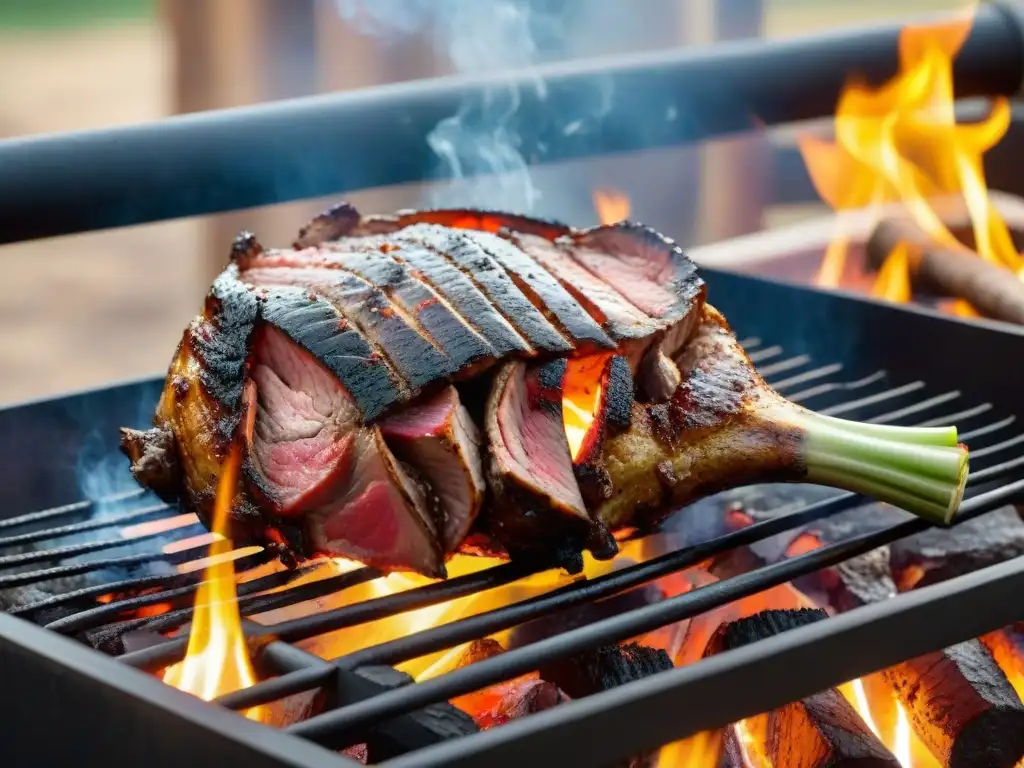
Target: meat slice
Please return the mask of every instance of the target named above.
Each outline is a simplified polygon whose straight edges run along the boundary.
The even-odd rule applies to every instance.
[[[615,344],[587,311],[547,270],[538,268],[538,264],[517,247],[507,240],[486,232],[468,232],[467,236],[500,264],[535,305],[569,338],[573,341],[578,351],[601,348],[614,350]]]
[[[433,517],[427,505],[423,489],[416,484],[390,451],[377,427],[366,427],[356,430],[353,441],[354,460],[351,471],[345,482],[337,484],[331,499],[306,510],[306,526],[315,551],[332,556],[340,556],[388,571],[414,571],[429,577],[442,578],[446,575],[441,547]]]
[[[446,258],[472,279],[502,313],[537,350],[555,353],[566,353],[574,350],[574,344],[561,334],[544,315],[520,289],[499,263],[463,232],[425,224],[411,226],[393,236],[399,242],[413,242],[427,247]]]
[[[617,549],[606,529],[590,519],[574,476],[570,450],[563,424],[562,403],[562,385],[566,370],[566,360],[559,359],[530,367],[519,361],[507,363],[496,374],[486,408],[486,432],[491,454],[487,474],[494,499],[488,522],[489,530],[510,553],[537,553],[549,557],[578,558],[583,548],[588,548],[598,557],[610,557]]]
[[[414,405],[383,421],[380,428],[387,444],[401,461],[412,466],[429,486],[431,499],[435,507],[435,519],[444,553],[449,555],[462,543],[479,512],[484,499],[485,481],[481,459],[482,436],[465,408],[460,402],[457,390],[453,387],[447,387],[435,397],[421,404]]]
[[[278,514],[294,514],[324,500],[324,495],[348,477],[352,467],[354,435],[361,425],[361,416],[352,398],[345,390],[340,381],[307,352],[299,347],[273,326],[266,325],[260,330],[252,372],[257,404],[244,473],[252,491]]]
[[[626,299],[651,317],[673,322],[690,315],[696,307],[705,287],[696,266],[673,241],[641,224],[626,222],[587,230],[574,236],[566,250],[573,259],[617,289]]]
[[[256,286],[290,285],[306,289],[313,298],[320,297],[330,303],[354,326],[375,344],[377,353],[390,360],[394,368],[406,383],[412,397],[424,387],[455,373],[456,369],[452,361],[422,333],[413,319],[406,317],[381,289],[350,273],[339,269],[280,267],[248,269],[242,278]]]
[[[348,230],[353,234],[360,234],[390,232],[415,224],[432,224],[459,229],[469,229],[499,234],[505,231],[515,231],[533,234],[552,240],[572,232],[571,228],[560,222],[504,212],[469,208],[453,209],[403,210],[393,215],[364,216]]]
[[[495,349],[468,322],[452,309],[446,299],[412,274],[407,267],[390,256],[379,252],[374,254],[358,253],[331,253],[329,262],[352,272],[367,282],[383,289],[404,311],[407,317],[413,318],[421,328],[451,360],[460,376],[472,375],[478,362],[487,367],[495,361]]]

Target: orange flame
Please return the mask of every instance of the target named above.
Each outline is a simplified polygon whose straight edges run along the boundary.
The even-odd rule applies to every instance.
[[[622,192],[612,189],[599,190],[594,191],[592,197],[594,206],[601,224],[606,225],[618,223],[629,218],[631,211],[631,203],[629,197]]]
[[[900,73],[877,89],[857,80],[847,84],[836,107],[834,144],[805,136],[799,146],[819,196],[837,212],[862,207],[877,212],[882,204],[897,202],[937,244],[959,249],[965,248],[943,222],[930,201],[941,197],[958,196],[963,198],[972,226],[979,256],[1020,274],[1024,261],[1016,251],[1006,225],[989,199],[981,156],[1000,140],[1010,125],[1010,107],[1005,97],[993,100],[990,114],[979,123],[957,124],[955,120],[952,63],[969,33],[975,16],[973,6],[951,20],[931,26],[904,28],[900,40]],[[892,301],[909,301],[909,259],[905,247],[890,254],[877,278],[873,294]],[[817,283],[833,287],[839,285],[846,261],[849,235],[840,225],[820,268]],[[964,301],[956,301],[948,309],[959,314],[975,314]]]
[[[226,537],[228,518],[236,486],[241,453],[236,445],[226,460],[218,484],[212,528],[215,535],[210,546],[210,558],[197,593],[192,625],[185,660],[164,670],[163,681],[205,700],[211,700],[220,695],[251,686],[256,680],[243,633],[237,604],[231,542]],[[265,720],[265,711],[261,706],[246,711],[246,716],[255,720]]]

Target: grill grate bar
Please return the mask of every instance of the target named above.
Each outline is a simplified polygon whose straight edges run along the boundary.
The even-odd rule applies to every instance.
[[[844,365],[838,363],[824,366],[791,376],[785,379],[779,380],[771,383],[771,385],[777,392],[784,393],[785,390],[794,386],[818,379],[827,377],[842,371]]]
[[[135,545],[140,542],[167,537],[167,531],[159,531],[154,533],[146,534],[130,538],[105,539],[101,541],[87,542],[42,550],[38,550],[0,557],[0,568],[13,567],[78,556],[104,550],[113,549]],[[186,528],[176,529],[175,533],[183,533],[199,525],[198,522]]]
[[[770,376],[792,370],[800,367],[810,362],[812,357],[805,354],[767,365],[760,368],[759,372],[762,378],[768,379]]]
[[[885,414],[867,419],[867,423],[894,423],[906,417],[915,415],[935,407],[958,399],[961,395],[960,391],[954,390],[927,399]]]
[[[992,410],[992,403],[984,403],[948,416],[944,416],[938,417],[921,422],[918,426],[925,427],[944,426],[951,423],[958,424],[986,413]]]
[[[64,578],[107,569],[120,568],[131,568],[158,562],[177,565],[205,557],[209,548],[200,544],[174,553],[153,552],[106,558],[58,566],[34,571],[30,571],[0,576],[0,589],[16,587],[59,578]],[[259,556],[269,557],[269,553],[259,553]],[[242,557],[238,562],[245,561]]]
[[[404,714],[437,701],[444,701],[527,673],[548,662],[607,644],[616,643],[682,620],[865,553],[883,545],[928,529],[931,524],[920,518],[914,518],[825,547],[619,615],[597,621],[584,627],[568,631],[443,674],[437,677],[322,714],[288,727],[286,731],[332,748],[347,747],[353,735],[370,724]],[[975,497],[963,504],[957,522],[964,522],[1001,506],[1024,493],[1023,479],[997,491]]]
[[[107,496],[97,500],[83,500],[47,509],[35,511],[11,518],[0,519],[0,530],[4,530],[58,518],[82,513],[101,503],[115,503],[134,499],[147,494],[147,490],[139,488]]]
[[[866,406],[872,405],[920,390],[925,386],[924,382],[918,381],[858,399],[822,409],[818,412],[824,415],[835,416],[846,414]]]
[[[773,345],[756,351],[748,352],[748,356],[751,362],[758,363],[782,354],[784,350],[780,345]]]
[[[824,394],[843,391],[847,392],[862,389],[880,381],[884,381],[887,375],[885,371],[879,371],[857,380],[846,382],[830,382],[821,384],[786,396],[793,402],[803,402]]]
[[[178,600],[196,592],[202,579],[203,571],[181,575],[192,577],[183,583],[167,584],[167,589],[104,604],[46,624],[45,628],[65,634],[95,628],[127,611]],[[319,562],[293,571],[286,570],[278,571],[240,583],[237,588],[239,598],[265,590],[279,588],[324,566]],[[149,629],[148,622],[154,622],[154,632],[163,629],[158,620],[174,616],[183,611],[170,611],[154,618],[137,619],[137,626],[144,626]],[[168,628],[179,626],[191,617],[191,607],[180,622],[172,621],[168,623]],[[112,626],[120,627],[132,622],[122,622]],[[239,608],[246,603],[239,599]]]
[[[15,546],[86,532],[121,526],[128,523],[137,522],[155,516],[159,513],[167,510],[169,505],[161,503],[154,505],[148,506],[118,515],[100,519],[92,520],[6,537],[0,539],[0,548]],[[123,539],[125,542],[138,539]]]

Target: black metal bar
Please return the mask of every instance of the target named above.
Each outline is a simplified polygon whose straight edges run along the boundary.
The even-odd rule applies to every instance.
[[[358,765],[352,761],[199,700],[64,637],[0,613],[0,669],[4,669],[5,698],[3,764],[7,768],[92,764],[113,766],[140,765],[140,755],[150,768],[221,768],[240,764],[252,768],[335,768]],[[40,713],[66,713],[59,739],[40,732]]]
[[[0,568],[19,567],[25,565],[74,557],[105,550],[130,547],[140,542],[167,537],[169,532],[160,531],[150,534],[146,534],[132,538],[120,538],[91,542],[85,542],[42,550],[37,550],[14,555],[0,556]],[[180,534],[186,532],[188,528],[181,528],[169,533]],[[201,525],[197,521],[193,526]]]
[[[602,767],[685,737],[767,711],[891,665],[986,633],[1020,618],[1019,596],[1024,588],[1024,558],[1018,558],[877,603],[704,660],[533,715],[478,734],[387,761],[388,768],[425,768],[429,766],[509,768],[540,764],[566,744],[571,744],[574,764]],[[629,726],[624,728],[622,712],[629,712]],[[743,696],[728,693],[742,690]]]
[[[468,100],[478,100],[492,88],[519,88],[520,106],[513,120],[522,155],[534,164],[675,145],[742,130],[829,115],[848,76],[856,72],[877,83],[896,72],[899,23],[782,41],[726,43],[698,50],[677,50],[554,65],[525,73],[423,80],[366,90],[179,117],[145,125],[52,136],[10,139],[0,145],[0,242],[10,242],[256,206],[444,176],[427,143],[429,132]],[[1024,71],[1024,39],[1014,16],[988,3],[978,9],[971,34],[955,63],[955,88],[959,97],[1015,94]],[[585,131],[566,131],[553,104],[569,106],[598,91],[613,93],[606,111]]]
[[[0,548],[16,546],[68,536],[91,531],[123,526],[153,517],[162,512],[166,512],[170,505],[163,503],[158,503],[120,514],[98,519],[91,520],[0,538]],[[127,542],[133,541],[138,539],[121,539]]]
[[[448,601],[460,597],[507,584],[543,570],[545,566],[522,562],[509,562],[488,569],[420,587],[364,601],[332,610],[264,627],[262,633],[287,642],[298,640]],[[187,644],[187,637],[183,636],[159,645],[120,656],[122,663],[149,671],[155,671],[179,660],[184,654]]]
[[[166,602],[180,603],[181,598],[193,595],[198,589],[204,572],[197,572],[192,574],[184,574],[176,578],[190,577],[185,584],[173,584],[175,577],[165,580],[167,588],[160,591],[130,597],[97,606],[46,624],[47,629],[66,634],[94,628],[126,612]],[[259,592],[284,586],[296,579],[311,572],[323,564],[318,564],[295,570],[282,570],[240,583],[237,587],[240,609],[244,606],[251,607]],[[190,620],[194,606],[166,613],[152,619],[137,619],[138,623],[124,622],[116,626],[128,625],[122,631],[133,629],[150,629],[157,632],[179,626]],[[314,583],[320,584],[322,588],[339,587],[338,583],[327,585],[321,583],[332,579],[325,579]],[[159,619],[172,616],[172,621],[160,623]]]
[[[79,514],[90,509],[98,503],[116,503],[140,497],[149,492],[140,488],[113,495],[97,501],[89,500],[83,500],[79,501],[0,520],[0,530],[38,523],[44,521]]]
[[[424,706],[434,701],[443,701],[527,673],[550,661],[611,643],[616,643],[673,623],[843,561],[899,539],[928,529],[931,524],[920,518],[914,518],[876,531],[867,533],[700,588],[663,601],[562,633],[446,673],[413,686],[390,692],[343,709],[334,710],[289,727],[289,732],[335,748],[347,746],[352,734],[365,726]],[[960,523],[1003,505],[1024,494],[1024,479],[1006,487],[965,502],[956,521]],[[346,666],[345,658],[334,662]]]

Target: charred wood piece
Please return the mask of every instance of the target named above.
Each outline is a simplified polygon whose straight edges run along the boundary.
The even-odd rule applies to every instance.
[[[798,768],[837,768],[841,767],[876,768],[898,768],[899,762],[874,735],[847,700],[835,689],[830,689],[745,721],[744,727],[771,765]],[[706,656],[732,649],[827,618],[827,614],[819,609],[769,610],[721,626],[709,642],[705,652]],[[725,762],[730,765],[730,756],[735,757],[738,745],[734,739],[730,748],[728,734],[726,739]]]
[[[898,588],[902,591],[933,584],[1020,556],[1024,553],[1024,523],[1013,507],[1005,507],[975,518],[948,530],[929,530],[891,544],[891,568]]]
[[[555,684],[573,698],[579,698],[603,691],[673,668],[672,662],[665,650],[652,648],[634,643],[619,645],[610,645],[549,663],[539,670],[540,677]]]
[[[878,269],[898,243],[904,243],[908,250],[908,263],[912,287],[918,290],[935,295],[959,298],[967,301],[980,313],[989,318],[1024,325],[1024,283],[1016,279],[1011,271],[984,258],[964,247],[936,243],[914,223],[907,218],[883,220],[869,238],[866,248],[867,264]]]
[[[896,691],[907,712],[915,731],[942,764],[951,768],[982,766],[989,768],[1012,768],[1024,757],[1024,705],[991,655],[978,639],[967,642],[899,664],[884,671],[883,675]]]

